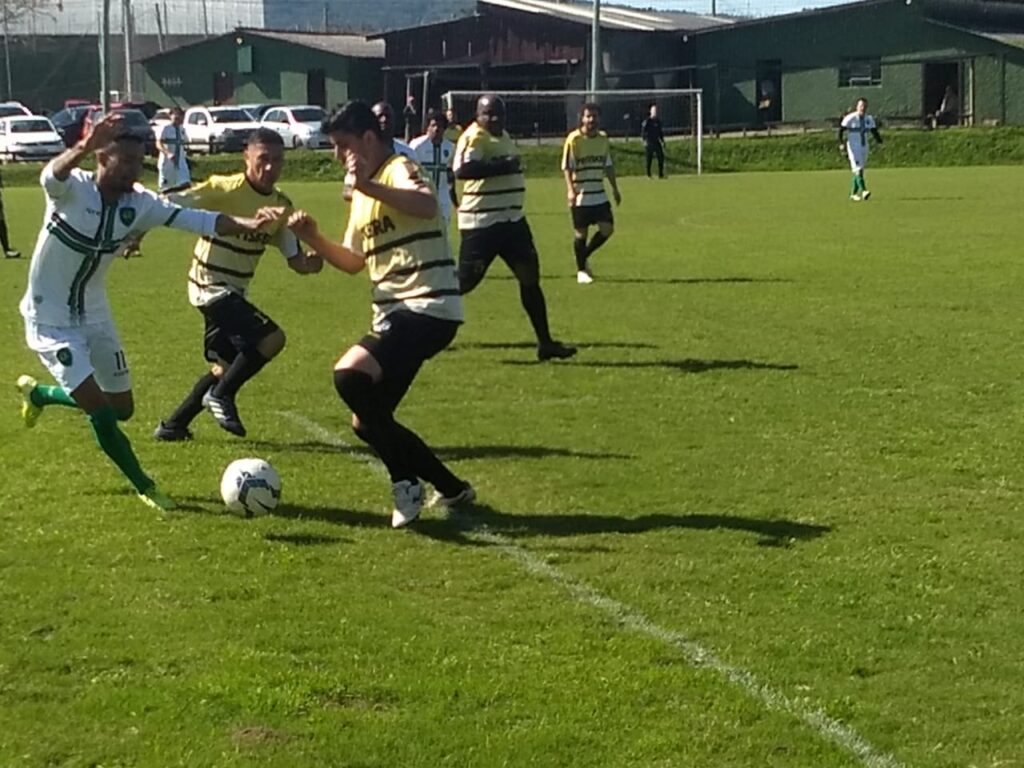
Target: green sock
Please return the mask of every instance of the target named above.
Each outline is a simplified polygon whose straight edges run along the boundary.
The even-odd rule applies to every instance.
[[[855,174],[853,177],[851,193],[853,195],[859,194],[859,176]]]
[[[862,173],[859,177],[860,183],[860,187],[862,192],[867,191],[866,182],[864,177]]]
[[[105,406],[89,416],[97,442],[101,448],[129,480],[139,493],[151,488],[155,482],[144,473],[127,437],[117,425],[117,416],[112,406]]]
[[[30,392],[30,398],[33,404],[41,407],[49,405],[60,405],[77,408],[78,406],[68,392],[61,387],[49,385],[38,385]]]

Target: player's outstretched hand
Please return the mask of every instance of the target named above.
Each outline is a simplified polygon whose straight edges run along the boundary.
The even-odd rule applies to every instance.
[[[105,146],[111,142],[122,132],[124,124],[124,117],[117,113],[109,113],[100,119],[94,122],[84,140],[84,145],[87,150],[92,151]]]
[[[277,222],[284,216],[286,209],[283,207],[276,207],[266,206],[259,209],[256,214],[255,220],[260,222],[260,226]]]
[[[316,220],[304,211],[300,210],[293,213],[288,220],[287,225],[292,232],[301,240],[308,242],[316,239],[319,235],[318,226]]]

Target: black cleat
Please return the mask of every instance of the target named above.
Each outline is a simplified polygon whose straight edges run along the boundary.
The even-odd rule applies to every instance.
[[[573,357],[578,352],[575,347],[568,346],[556,341],[550,341],[538,344],[537,351],[538,360],[543,361],[554,359],[565,359]]]
[[[246,430],[240,419],[235,403],[232,399],[215,397],[210,389],[202,398],[202,404],[215,419],[221,428],[237,436],[246,437]]]
[[[175,442],[188,441],[193,439],[193,434],[188,428],[184,427],[170,426],[162,420],[152,435],[156,440],[168,442]]]

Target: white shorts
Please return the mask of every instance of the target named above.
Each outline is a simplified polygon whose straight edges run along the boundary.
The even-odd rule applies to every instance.
[[[25,319],[26,340],[28,347],[37,353],[40,359],[60,386],[71,393],[90,377],[94,377],[101,390],[108,393],[123,393],[132,389],[130,372],[122,345],[113,322],[109,321],[76,327],[57,327],[39,324],[30,319]]]
[[[163,191],[187,185],[191,183],[190,172],[187,161],[183,158],[177,166],[172,160],[162,156],[158,163],[158,191]]]
[[[868,151],[867,147],[855,149],[852,144],[847,144],[847,153],[853,173],[858,173],[864,170],[866,166],[868,157]]]

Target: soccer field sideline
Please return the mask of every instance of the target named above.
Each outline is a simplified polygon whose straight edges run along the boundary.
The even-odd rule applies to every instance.
[[[692,640],[680,632],[661,627],[633,608],[603,594],[584,582],[551,565],[542,558],[503,536],[474,521],[471,512],[462,514],[455,512],[453,517],[463,530],[466,537],[492,546],[505,557],[514,561],[530,574],[548,580],[564,590],[577,602],[602,612],[623,628],[648,637],[680,652],[695,669],[707,669],[739,688],[769,709],[781,711],[801,721],[819,736],[852,754],[867,768],[904,768],[902,764],[892,755],[879,751],[854,729],[810,703],[803,703],[762,682],[750,671],[733,666],[720,659],[714,651]],[[277,414],[290,421],[326,444],[347,452],[357,461],[369,467],[380,476],[386,479],[388,473],[380,462],[364,453],[353,453],[354,446],[323,426],[297,413],[285,411]]]

